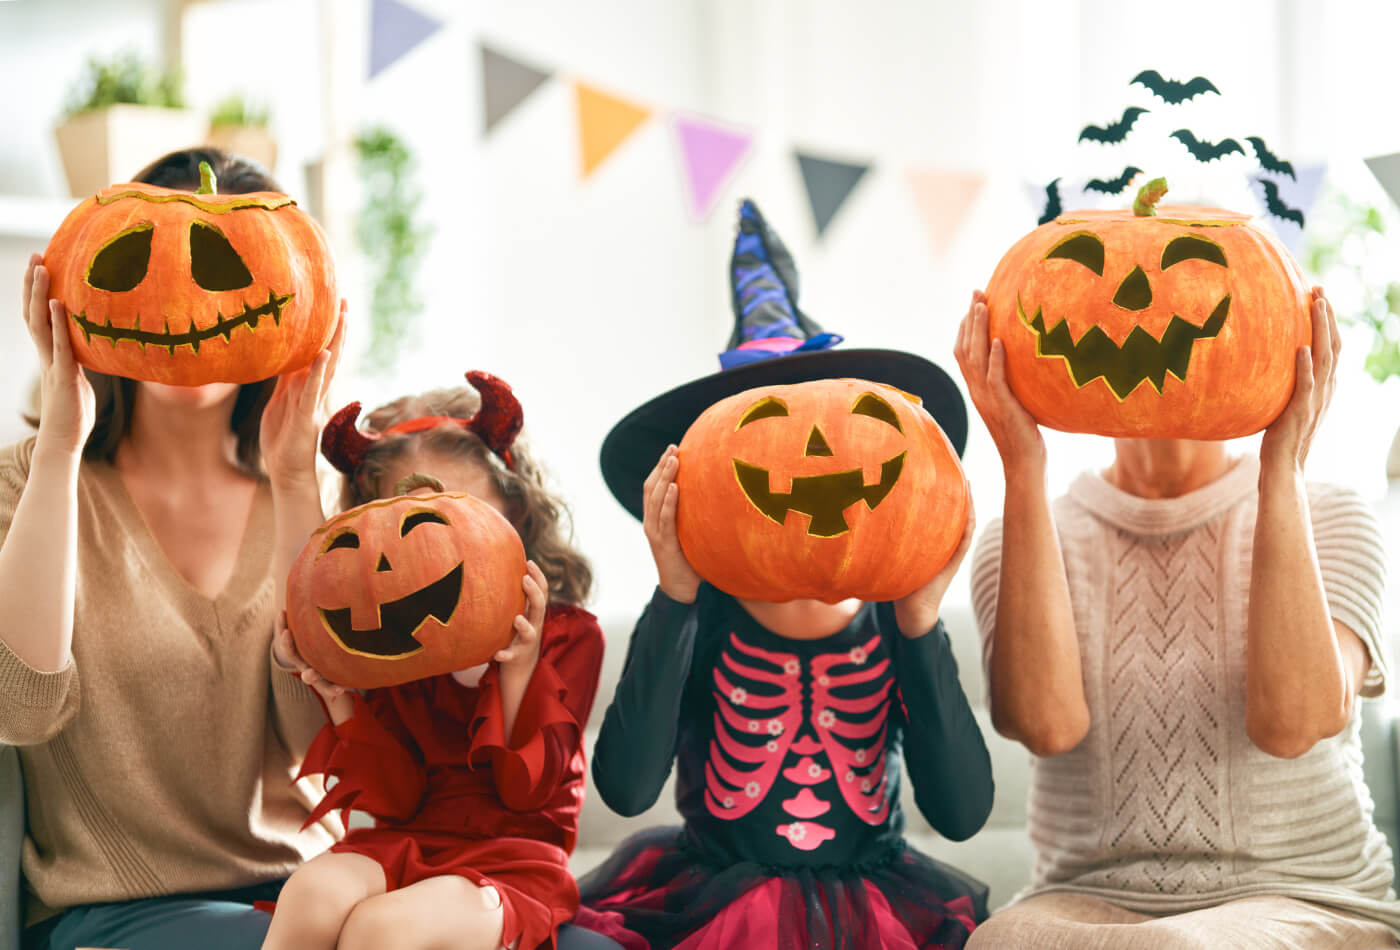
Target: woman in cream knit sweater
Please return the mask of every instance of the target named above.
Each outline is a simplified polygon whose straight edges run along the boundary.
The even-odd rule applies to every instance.
[[[1388,674],[1379,616],[1383,585],[1383,556],[1376,521],[1358,495],[1336,487],[1305,485],[1302,475],[1308,447],[1332,393],[1339,339],[1330,306],[1317,287],[1313,290],[1313,346],[1298,351],[1295,396],[1265,434],[1258,458],[1230,458],[1224,443],[1118,439],[1113,463],[1104,473],[1085,473],[1052,506],[1045,493],[1045,446],[1036,425],[1006,384],[1004,349],[988,338],[986,300],[978,293],[960,331],[956,353],[972,398],[1001,453],[1006,479],[1004,518],[986,528],[974,558],[973,599],[983,640],[993,723],[1000,733],[1023,743],[1034,756],[1028,821],[1037,858],[1030,887],[974,933],[969,948],[1034,947],[1049,950],[1306,947],[1310,949],[1395,947],[1400,924],[1388,845],[1371,821],[1372,803],[1361,776],[1358,696],[1380,695]]]

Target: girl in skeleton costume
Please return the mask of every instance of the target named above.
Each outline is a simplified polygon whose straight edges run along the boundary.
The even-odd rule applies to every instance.
[[[986,909],[982,884],[905,846],[899,792],[902,760],[907,763],[919,809],[938,832],[958,841],[975,834],[988,816],[993,790],[988,754],[963,691],[938,612],[941,598],[967,547],[972,525],[949,565],[922,589],[896,603],[743,602],[704,583],[686,561],[675,534],[677,443],[690,422],[717,399],[757,386],[835,377],[870,378],[918,395],[960,451],[966,435],[965,406],[947,375],[926,360],[896,351],[829,349],[840,338],[824,333],[796,307],[796,274],[788,252],[751,202],[743,203],[731,271],[737,326],[720,373],[684,385],[634,411],[611,431],[601,452],[604,475],[615,496],[643,522],[658,569],[659,586],[632,634],[626,665],[594,752],[594,779],[605,802],[620,814],[635,815],[652,805],[675,761],[677,805],[686,825],[641,831],[580,883],[587,912],[579,918],[631,946],[707,948],[961,947]]]
[[[429,946],[531,948],[556,945],[557,930],[577,909],[577,886],[568,869],[584,787],[582,729],[592,705],[604,648],[596,618],[576,605],[586,598],[592,576],[586,560],[570,547],[559,522],[562,505],[545,490],[538,470],[515,438],[521,426],[521,410],[507,384],[485,373],[467,374],[482,399],[466,388],[401,399],[369,415],[370,436],[356,429],[357,403],[340,410],[323,431],[322,451],[346,477],[342,500],[346,508],[389,495],[404,476],[427,472],[450,491],[467,492],[497,508],[521,534],[529,560],[524,614],[515,619],[515,640],[488,665],[355,694],[323,679],[301,661],[284,630],[277,647],[323,697],[331,719],[307,754],[302,774],[325,774],[329,790],[310,820],[337,810],[363,810],[377,819],[374,827],[350,829],[344,840],[294,874],[281,895],[266,947]]]

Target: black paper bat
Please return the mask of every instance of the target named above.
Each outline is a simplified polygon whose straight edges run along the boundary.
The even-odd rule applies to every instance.
[[[1102,193],[1115,195],[1120,194],[1132,179],[1143,170],[1134,166],[1127,166],[1123,171],[1121,175],[1116,178],[1107,180],[1095,178],[1088,181],[1085,186],[1085,190],[1090,190]]]
[[[1285,174],[1296,180],[1294,169],[1290,162],[1280,159],[1270,151],[1261,137],[1253,136],[1245,138],[1251,145],[1262,168],[1266,171]]]
[[[1226,155],[1236,153],[1245,155],[1243,147],[1233,138],[1226,138],[1216,143],[1197,139],[1193,133],[1184,128],[1171,133],[1171,137],[1175,138],[1183,143],[1188,149],[1194,158],[1202,162],[1212,161]]]
[[[1085,126],[1079,135],[1078,142],[1088,140],[1098,142],[1113,144],[1122,142],[1140,115],[1149,111],[1138,107],[1129,106],[1124,111],[1121,119],[1104,127],[1089,125]]]
[[[1278,187],[1274,182],[1262,177],[1256,179],[1264,188],[1266,208],[1269,213],[1281,219],[1295,222],[1301,229],[1304,225],[1304,215],[1301,210],[1287,206],[1280,198]]]
[[[1163,78],[1157,70],[1146,70],[1141,72],[1131,80],[1130,84],[1140,84],[1169,104],[1177,104],[1208,92],[1219,94],[1219,90],[1205,77],[1197,76],[1184,83]]]
[[[1057,178],[1047,185],[1045,190],[1047,199],[1044,211],[1037,223],[1041,225],[1048,223],[1059,216],[1062,210],[1058,184],[1061,178]]]

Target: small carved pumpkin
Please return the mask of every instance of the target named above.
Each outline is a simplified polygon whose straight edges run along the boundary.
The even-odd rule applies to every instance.
[[[1004,255],[987,287],[990,333],[1005,345],[1008,382],[1018,399],[1040,423],[1061,430],[1124,437],[1218,440],[1253,434],[1274,420],[1292,396],[1297,348],[1311,341],[1308,289],[1294,260],[1274,239],[1249,225],[1247,215],[1215,208],[1168,205],[1152,211],[1068,211],[1022,238]]]
[[[523,579],[526,567],[523,545],[512,525],[491,506],[467,494],[441,493],[441,484],[424,476],[409,476],[395,491],[409,491],[423,483],[437,487],[437,494],[407,495],[372,501],[331,518],[311,536],[292,567],[288,583],[287,621],[297,646],[305,661],[329,680],[356,689],[398,684],[480,665],[511,642],[513,620],[524,609]]]
[[[112,186],[79,204],[64,220],[45,250],[44,261],[51,275],[51,295],[67,307],[75,355],[80,363],[103,373],[176,385],[254,382],[304,367],[330,341],[338,314],[333,261],[320,228],[285,195],[275,193],[217,194],[213,177],[203,163],[204,184],[194,193],[137,183]]]
[[[904,392],[885,385],[854,379],[828,379],[748,390],[715,403],[689,427],[679,447],[677,530],[682,549],[696,571],[716,587],[740,598],[768,601],[814,598],[833,603],[852,597],[873,601],[895,600],[922,587],[946,564],[961,539],[968,513],[968,488],[954,450],[933,418]]]

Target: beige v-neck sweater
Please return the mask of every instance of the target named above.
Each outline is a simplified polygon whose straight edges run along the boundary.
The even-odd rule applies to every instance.
[[[1313,901],[1381,921],[1400,934],[1400,905],[1392,889],[1391,849],[1372,821],[1373,804],[1362,775],[1358,707],[1346,729],[1294,760],[1275,758],[1256,748],[1246,734],[1244,677],[1248,598],[1270,593],[1250,590],[1250,564],[1257,504],[1258,459],[1246,458],[1215,482],[1177,499],[1149,500],[1123,493],[1095,474],[1081,475],[1053,508],[1069,585],[1092,726],[1078,747],[1057,757],[1033,759],[1028,821],[1036,858],[1028,894],[1058,890],[1093,895],[1145,914],[1190,911],[1248,895],[1275,894]],[[1372,657],[1362,696],[1378,696],[1385,687],[1389,660],[1380,622],[1385,563],[1376,518],[1358,495],[1344,489],[1315,485],[1308,488],[1314,539],[1331,616],[1357,633]],[[986,647],[994,632],[1001,546],[1001,523],[988,525],[973,559],[973,602]]]
[[[21,866],[27,889],[28,925],[70,905],[239,887],[285,876],[331,843],[331,833],[318,825],[300,833],[309,804],[291,784],[304,751],[326,718],[311,690],[269,662],[274,617],[272,502],[267,485],[259,487],[233,574],[225,590],[212,601],[193,589],[166,559],[112,466],[83,462],[78,478],[78,571],[72,662],[62,671],[45,674],[30,668],[0,641],[0,742],[19,746],[29,815]],[[34,441],[0,449],[0,539],[5,538],[28,474]]]

